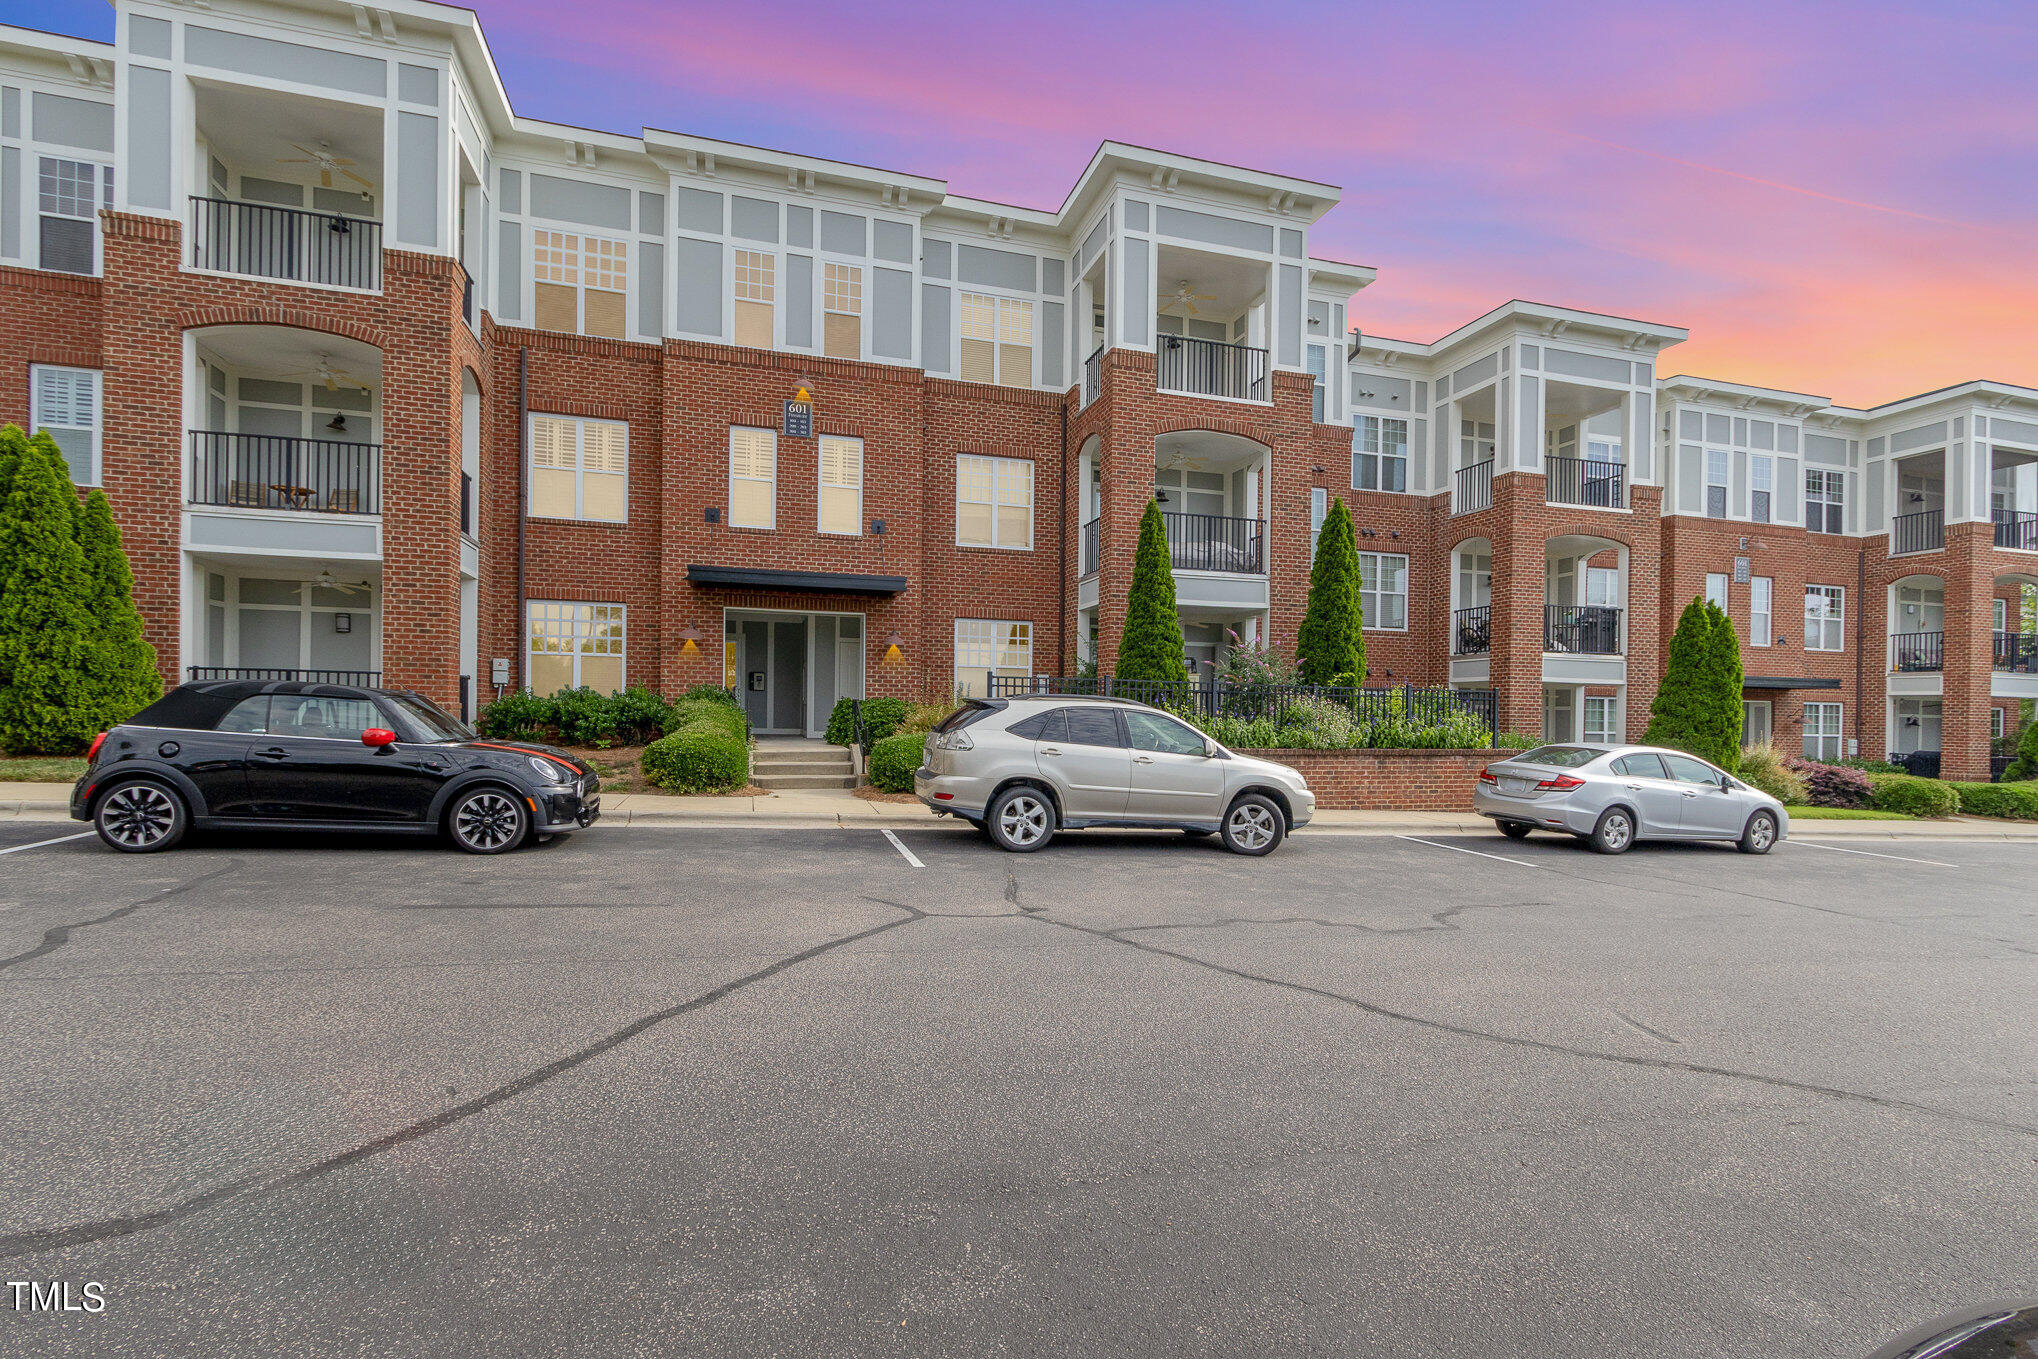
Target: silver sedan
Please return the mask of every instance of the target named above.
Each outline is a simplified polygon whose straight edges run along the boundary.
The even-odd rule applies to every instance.
[[[1789,833],[1789,816],[1780,802],[1705,761],[1683,752],[1648,746],[1566,743],[1541,746],[1489,766],[1480,774],[1474,794],[1474,811],[1493,819],[1503,834],[1518,840],[1537,828],[1566,832],[1585,839],[1600,853],[1620,854],[1642,839],[1732,841],[1743,853],[1764,854]]]

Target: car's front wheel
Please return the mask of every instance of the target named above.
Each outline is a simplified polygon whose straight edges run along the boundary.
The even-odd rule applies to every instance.
[[[1773,814],[1767,811],[1758,811],[1750,818],[1736,847],[1743,853],[1760,855],[1769,853],[1777,839],[1777,823]]]
[[[1515,840],[1524,839],[1530,832],[1532,828],[1528,823],[1513,821],[1501,821],[1496,824],[1501,833],[1508,838]]]
[[[1635,824],[1632,814],[1623,807],[1610,808],[1602,814],[1588,840],[1594,850],[1603,854],[1616,855],[1624,853],[1633,845],[1635,838]]]
[[[993,842],[1002,849],[1012,852],[1033,852],[1045,847],[1055,835],[1055,815],[1052,803],[1039,789],[1023,785],[1006,789],[994,798],[987,812],[986,825]]]
[[[1221,829],[1223,843],[1230,852],[1251,856],[1264,856],[1280,845],[1286,834],[1285,820],[1279,807],[1264,795],[1248,793],[1236,800],[1226,814]]]
[[[167,784],[151,779],[141,779],[120,785],[100,798],[94,817],[94,825],[102,841],[113,849],[127,853],[147,853],[169,849],[183,839],[190,818],[181,794]]]
[[[505,789],[489,786],[471,790],[459,796],[448,813],[447,828],[454,843],[464,851],[477,854],[500,854],[515,848],[523,841],[530,828],[530,819],[522,800]]]

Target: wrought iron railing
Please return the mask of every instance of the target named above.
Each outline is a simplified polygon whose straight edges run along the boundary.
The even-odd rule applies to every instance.
[[[1937,672],[1943,669],[1944,633],[1939,631],[1890,635],[1891,669],[1898,672]]]
[[[1936,779],[1940,777],[1942,765],[1942,752],[1938,750],[1919,750],[1907,752],[1890,752],[1889,762],[1897,765],[1907,773],[1917,777]]]
[[[1994,543],[1998,547],[2038,552],[2038,512],[2029,512],[1998,510],[1993,515]]]
[[[1596,655],[1620,655],[1620,609],[1612,606],[1567,606],[1547,605],[1545,612],[1544,648],[1547,652]]]
[[[1255,574],[1264,572],[1262,521],[1255,519],[1192,513],[1163,512],[1173,565],[1176,569]]]
[[[1080,551],[1080,574],[1086,576],[1099,570],[1100,519],[1094,518],[1082,525]]]
[[[1452,655],[1473,655],[1489,653],[1491,644],[1491,606],[1487,605],[1457,610],[1453,615]]]
[[[191,450],[190,503],[328,513],[379,514],[379,444],[197,430],[189,431]]]
[[[1545,459],[1546,503],[1553,504],[1614,508],[1626,508],[1625,465],[1619,462],[1548,455]]]
[[[1452,510],[1455,515],[1490,508],[1492,500],[1493,458],[1457,469],[1454,478]]]
[[[1156,337],[1157,361],[1157,387],[1159,391],[1258,402],[1268,401],[1268,350],[1164,333]]]
[[[1086,406],[1098,400],[1101,395],[1101,374],[1105,346],[1100,344],[1084,361],[1082,404]]]
[[[463,322],[472,329],[475,321],[474,286],[473,278],[462,267],[462,300],[461,305]]]
[[[1495,690],[1439,686],[1353,687],[1297,685],[1235,685],[1213,678],[1181,682],[1120,680],[1109,677],[1058,677],[991,674],[987,675],[987,696],[1059,695],[1119,697],[1181,712],[1252,719],[1271,718],[1278,724],[1292,706],[1304,700],[1330,702],[1349,709],[1358,721],[1377,721],[1397,715],[1412,723],[1433,724],[1458,713],[1470,713],[1482,721],[1490,734],[1498,716]]]
[[[2038,674],[2038,635],[2023,633],[1995,632],[1993,636],[1993,669],[2012,673]]]
[[[298,681],[315,683],[381,687],[383,672],[343,670],[190,666],[187,671],[189,680]]]
[[[471,537],[476,535],[474,495],[474,477],[464,471],[461,475],[460,504],[460,530]]]
[[[1943,510],[1930,510],[1895,516],[1891,522],[1891,555],[1902,555],[1943,549],[1945,540]]]
[[[325,212],[193,196],[191,202],[190,261],[193,267],[241,275],[366,290],[381,289],[381,222]]]

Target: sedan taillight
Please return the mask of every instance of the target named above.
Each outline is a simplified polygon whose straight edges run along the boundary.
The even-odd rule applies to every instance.
[[[1584,780],[1571,775],[1559,775],[1555,777],[1539,781],[1537,785],[1538,790],[1568,790],[1584,786]]]
[[[1491,767],[1482,769],[1477,779],[1480,783],[1497,786],[1498,780]]]

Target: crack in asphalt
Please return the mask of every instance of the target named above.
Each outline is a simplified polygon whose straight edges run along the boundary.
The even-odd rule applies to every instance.
[[[158,1209],[67,1226],[0,1235],[0,1259],[10,1259],[125,1236],[166,1225],[226,1203],[292,1188],[431,1134],[523,1094],[578,1067],[658,1025],[703,1008],[799,964],[925,918],[927,913],[901,903],[885,902],[906,915],[805,949],[687,1000],[646,1015],[592,1043],[480,1095],[360,1145],[281,1175],[246,1175]]]
[[[1327,929],[1346,929],[1362,933],[1389,936],[1458,931],[1463,928],[1454,919],[1461,913],[1476,910],[1513,910],[1539,906],[1555,906],[1554,902],[1533,900],[1501,903],[1461,903],[1430,914],[1432,924],[1396,927],[1373,926],[1357,922],[1299,915],[1271,918],[1245,917],[1228,917],[1206,922],[1186,923],[1164,923],[1118,927],[1112,933],[1119,934],[1158,931],[1198,931],[1222,929],[1242,925],[1312,925]]]
[[[182,883],[173,885],[149,896],[94,918],[54,927],[45,931],[42,941],[35,948],[0,960],[0,971],[48,955],[70,942],[74,931],[109,923],[176,896],[239,869],[242,861],[230,860],[225,866]]]

